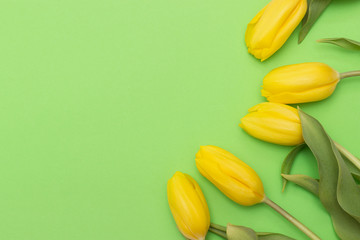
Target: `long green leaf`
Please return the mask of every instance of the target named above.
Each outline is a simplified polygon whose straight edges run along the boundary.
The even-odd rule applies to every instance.
[[[289,181],[294,183],[300,186],[314,194],[314,195],[319,196],[319,181],[310,177],[306,175],[290,175],[282,174],[282,177],[288,180]]]
[[[257,240],[258,238],[254,230],[251,229],[246,227],[229,224],[228,223],[226,231],[227,239],[230,240]]]
[[[292,238],[282,234],[277,233],[261,232],[257,232],[257,233],[252,229],[247,227],[229,224],[228,224],[226,228],[223,227],[219,225],[213,224],[209,227],[213,230],[210,231],[214,232],[214,229],[218,231],[216,234],[220,235],[229,240],[296,240]],[[226,236],[222,236],[224,235],[226,230]]]
[[[346,49],[353,50],[355,50],[360,51],[360,42],[346,38],[324,38],[326,39],[321,39],[317,40],[317,42],[324,43],[328,43],[336,45]]]
[[[295,240],[295,239],[282,234],[275,233],[259,232],[257,234],[259,240]]]
[[[356,219],[360,224],[360,191],[349,170],[345,162],[342,158],[340,153],[333,142],[331,140],[331,146],[336,158],[338,163],[339,171],[337,190],[337,198],[340,205],[345,211]]]
[[[360,181],[360,175],[356,173],[352,172],[351,171],[352,176],[357,180]]]
[[[294,183],[308,191],[319,197],[319,181],[318,179],[314,179],[306,175],[290,175],[282,174],[282,177],[288,180],[289,181]],[[359,189],[360,191],[360,185],[356,185]]]
[[[348,179],[352,179],[355,185],[354,179],[346,177],[348,174],[343,173],[342,177],[339,177],[339,171],[348,171],[347,168],[343,168],[339,169],[338,161],[343,162],[343,160],[332,142],[319,122],[299,109],[299,113],[305,142],[309,147],[317,160],[318,164],[320,181],[319,182],[319,198],[323,205],[329,213],[332,219],[335,231],[341,239],[358,239],[360,235],[360,225],[358,221],[341,207],[338,201],[338,181],[343,181],[345,176],[346,181],[352,182]],[[345,190],[339,194],[348,194],[348,191]],[[342,183],[340,187],[346,187]],[[342,196],[346,200],[347,197]],[[354,201],[358,199],[355,197]]]
[[[350,171],[352,175],[356,180],[360,181],[360,169],[359,169],[355,166],[354,165],[345,155],[341,154],[342,158],[344,159],[346,164],[347,164],[347,167]]]
[[[295,159],[295,158],[301,150],[303,150],[306,145],[307,144],[303,143],[296,146],[291,150],[284,160],[281,169],[281,174],[289,174]],[[286,178],[283,178],[283,186],[282,191],[284,191],[286,186],[287,180]]]
[[[326,9],[326,7],[330,4],[331,0],[308,0],[308,9],[306,14],[303,19],[302,24],[302,26],[300,30],[298,41],[298,43],[301,43],[304,39],[316,21],[320,16],[322,12]]]

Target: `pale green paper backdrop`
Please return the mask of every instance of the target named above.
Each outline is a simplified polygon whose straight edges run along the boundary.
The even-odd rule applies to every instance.
[[[229,200],[197,172],[193,158],[200,145],[216,145],[232,152],[255,169],[262,179],[268,196],[303,222],[323,239],[330,240],[336,239],[329,217],[316,197],[290,183],[286,192],[281,193],[280,165],[290,148],[262,142],[249,136],[238,127],[239,119],[247,113],[247,109],[265,100],[260,95],[261,78],[272,69],[282,65],[313,61],[325,62],[339,71],[360,70],[360,54],[329,45],[315,43],[316,39],[327,37],[348,37],[359,41],[360,1],[335,1],[325,12],[302,44],[297,46],[298,28],[281,50],[263,64],[248,54],[244,42],[245,26],[268,1],[158,0],[0,0],[0,7],[0,214],[0,240],[57,240],[184,239],[177,230],[169,210],[166,197],[166,183],[176,170],[191,174],[199,183],[209,204],[212,221],[224,225],[229,222],[250,227],[258,231],[280,232],[298,239],[307,238],[267,206],[241,207]],[[342,81],[332,97],[322,102],[300,105],[303,110],[319,119],[332,137],[359,156],[360,81],[358,77]],[[297,161],[293,172],[317,176],[316,163],[309,152],[305,152]],[[209,233],[207,240],[215,240],[219,238]]]

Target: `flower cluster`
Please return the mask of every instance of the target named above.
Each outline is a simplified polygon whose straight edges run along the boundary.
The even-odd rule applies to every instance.
[[[273,69],[264,77],[261,93],[268,101],[256,105],[248,110],[248,114],[241,119],[240,127],[250,135],[261,140],[276,144],[290,146],[298,145],[287,157],[284,161],[282,171],[285,188],[286,181],[291,181],[317,195],[331,216],[337,235],[342,239],[357,239],[360,235],[360,191],[352,176],[360,175],[360,160],[355,157],[344,148],[331,139],[318,121],[300,110],[285,104],[295,104],[319,101],[330,97],[341,80],[348,77],[360,76],[360,71],[355,71],[340,73],[324,63],[314,62],[310,62],[284,66]],[[265,193],[261,179],[253,169],[230,152],[216,146],[201,146],[195,157],[196,166],[199,172],[231,200],[241,205],[250,206],[261,203],[267,204],[297,227],[311,239],[317,240],[321,239],[295,218],[268,198]],[[211,223],[208,205],[198,183],[191,176],[177,171],[167,184],[167,193],[169,206],[178,228],[186,239],[195,240],[204,240],[209,231],[229,240],[246,239],[280,239],[291,240],[292,238],[276,233],[260,233],[243,226],[237,226],[229,224],[225,227]],[[325,1],[287,0],[271,0],[251,21],[248,25],[245,36],[245,40],[249,53],[262,61],[266,60],[279,50],[302,20],[306,23],[316,7],[321,5],[323,11]],[[318,161],[320,180],[316,180],[306,175],[289,175],[292,163],[296,154],[305,146],[309,147]],[[352,172],[345,166],[345,158],[358,168],[358,172]],[[303,40],[310,28],[300,31],[299,41]],[[314,6],[313,2],[320,3]],[[338,40],[332,40],[337,44]]]
[[[331,96],[340,80],[349,77],[360,75],[359,71],[340,73],[324,63],[312,62],[283,66],[275,69],[269,72],[263,79],[263,85],[261,90],[262,96],[266,97],[269,102],[261,103],[249,109],[249,113],[241,119],[240,126],[249,134],[261,140],[277,144],[291,146],[302,143],[303,139],[300,120],[297,108],[295,108],[284,104],[292,104],[319,101]]]

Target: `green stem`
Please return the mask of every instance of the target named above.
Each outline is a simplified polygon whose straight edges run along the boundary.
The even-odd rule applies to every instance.
[[[334,140],[335,145],[340,152],[341,153],[348,159],[349,159],[350,162],[360,170],[360,159],[359,159],[352,154],[346,149],[342,146],[336,142]]]
[[[340,79],[346,78],[349,77],[360,76],[360,70],[356,71],[352,71],[340,73]]]
[[[226,227],[216,224],[212,223],[210,223],[210,227],[221,231],[226,232]]]
[[[263,201],[266,204],[275,210],[280,214],[294,225],[309,237],[310,239],[315,240],[321,240],[318,236],[309,229],[303,224],[287,212],[282,208],[272,201],[266,197],[265,197]]]
[[[225,238],[223,239],[227,239],[227,237],[226,233],[220,230],[213,228],[210,226],[209,231],[219,236]]]

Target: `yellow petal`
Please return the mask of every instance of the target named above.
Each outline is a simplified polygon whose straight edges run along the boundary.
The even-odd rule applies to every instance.
[[[256,24],[259,20],[261,16],[262,16],[264,11],[267,6],[266,6],[261,10],[259,11],[257,15],[253,18],[247,26],[247,28],[245,34],[245,41],[247,46],[249,47],[250,43],[250,41],[252,38],[253,33],[253,29]]]
[[[265,103],[261,103],[254,106],[247,111],[252,112],[257,112],[268,113],[274,115],[276,115],[278,118],[285,119],[296,122],[296,123],[300,123],[300,118],[298,112],[298,110],[290,106],[282,104],[271,102],[263,102]]]
[[[249,45],[253,48],[267,48],[271,47],[272,43],[275,38],[278,31],[280,29],[297,6],[298,0],[272,0],[266,7],[253,32],[252,38]]]
[[[270,94],[267,96],[267,100],[271,102],[277,103],[281,103],[292,104],[297,103],[310,102],[319,101],[329,97],[334,91],[336,87],[337,83],[337,82],[331,84],[316,88],[300,92],[284,92],[276,94]]]
[[[274,54],[277,50],[281,48],[283,44],[284,44],[291,34],[299,24],[304,16],[307,10],[307,1],[305,0],[300,0],[302,1],[297,1],[297,4],[293,10],[288,16],[286,20],[282,23],[281,27],[277,30],[277,33],[273,39],[271,47],[266,48],[263,52],[261,57],[261,61],[265,60]]]
[[[265,103],[258,104],[253,107],[249,109],[249,113],[241,119],[240,127],[244,129],[247,133],[258,139],[265,141],[282,145],[296,145],[301,143],[304,141],[303,139],[300,118],[297,109],[280,103],[264,102]]]
[[[207,203],[199,186],[195,180],[190,176],[177,171],[172,178],[168,181],[167,190],[168,202],[179,231],[188,239],[195,240],[204,240],[210,224],[210,218]]]
[[[301,124],[279,118],[276,116],[272,117],[266,114],[262,113],[250,113],[242,118],[240,126],[249,134],[258,139],[269,142],[277,144],[291,146],[299,144],[303,142]]]
[[[308,90],[314,88],[320,87],[338,82],[340,78],[339,73],[327,65],[326,64],[314,62],[315,63],[305,63],[289,65],[280,67],[273,70],[266,75],[263,80],[263,89],[269,94],[275,94],[285,92],[300,92]]]
[[[196,165],[201,174],[214,184],[220,190],[228,197],[234,201],[242,205],[253,205],[262,201],[264,197],[264,192],[262,183],[255,171],[232,154],[221,148],[214,146],[202,146],[196,156]]]
[[[307,9],[307,0],[272,0],[269,4],[256,15],[248,25],[245,37],[246,44],[250,53],[263,61],[269,57],[279,49],[285,42],[300,22],[305,14]]]

